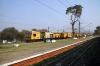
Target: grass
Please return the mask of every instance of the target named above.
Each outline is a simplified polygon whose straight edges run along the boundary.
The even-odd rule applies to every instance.
[[[73,50],[78,47],[83,46],[83,45],[89,43],[87,42],[83,44],[73,48],[66,51],[53,57],[48,59],[44,60],[41,62],[31,65],[29,66],[44,66],[48,63],[54,60],[55,59],[56,59],[61,56],[68,52],[72,51]],[[71,57],[66,59],[66,63],[65,64],[71,62],[73,57],[77,56],[77,54],[73,54]],[[64,63],[62,66],[65,66]],[[92,41],[94,40],[89,40]],[[84,51],[80,50],[83,51],[81,53]]]
[[[63,52],[59,54],[48,59],[42,61],[38,63],[31,65],[29,66],[44,66],[50,62],[60,57],[66,53],[70,52],[71,51],[80,46],[82,45],[80,45],[78,46],[73,48]],[[66,63],[67,62],[68,62],[72,59],[67,59]]]
[[[32,49],[33,50],[37,48],[49,47],[47,46],[52,47],[60,46],[67,45],[65,44],[73,41],[77,41],[73,39],[64,39],[62,40],[58,40],[54,43],[49,43],[39,42],[25,43],[19,43],[19,47],[14,47],[14,44],[0,44],[0,54],[8,53],[13,52],[21,51],[26,50],[31,50]]]
[[[1,45],[0,43],[0,54],[6,53],[19,51],[32,49],[35,48],[37,48],[49,46],[53,46],[54,44],[58,44],[68,42],[72,40],[68,39],[66,40],[57,40],[57,42],[53,43],[49,43],[39,42],[25,43],[19,43],[19,47],[14,47],[14,44],[9,44]]]

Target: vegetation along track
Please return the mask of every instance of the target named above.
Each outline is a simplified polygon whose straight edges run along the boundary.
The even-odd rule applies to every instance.
[[[91,47],[91,45],[95,43],[97,41],[94,41],[98,38],[95,38],[91,40],[86,42],[86,43],[83,44],[75,48],[70,50],[71,51],[65,52],[63,53],[57,56],[56,56],[51,60],[44,64],[44,63],[41,64],[40,62],[41,66],[73,66],[76,62],[77,64],[78,58],[79,60],[84,53],[85,52]],[[39,66],[39,64],[35,64],[37,65],[32,65],[35,66]],[[45,61],[44,60],[44,62],[45,62]]]

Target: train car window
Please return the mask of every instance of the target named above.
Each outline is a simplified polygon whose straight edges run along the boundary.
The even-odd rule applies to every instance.
[[[27,32],[26,36],[31,36],[31,32]]]
[[[50,34],[50,38],[52,38],[53,34]]]
[[[36,36],[36,34],[33,34],[33,36]]]

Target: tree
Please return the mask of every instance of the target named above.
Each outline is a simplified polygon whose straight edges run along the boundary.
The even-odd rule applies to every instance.
[[[28,31],[29,30],[22,30],[22,31],[18,33],[18,39],[22,41],[24,40],[24,37]]]
[[[100,26],[98,26],[96,27],[97,35],[100,35]]]
[[[0,43],[1,41],[1,31],[0,33]]]
[[[1,33],[1,39],[4,40],[12,41],[13,39],[17,37],[18,33],[18,30],[13,27],[9,27],[11,28],[5,28]]]
[[[37,31],[44,32],[48,32],[48,30],[46,29],[40,29]]]
[[[39,31],[37,29],[33,28],[32,31]]]
[[[80,5],[76,5],[74,6],[68,7],[66,11],[66,15],[70,13],[71,13],[71,17],[70,21],[71,19],[72,31],[73,37],[75,37],[75,30],[74,26],[75,24],[79,19],[82,13],[82,8],[84,8]]]

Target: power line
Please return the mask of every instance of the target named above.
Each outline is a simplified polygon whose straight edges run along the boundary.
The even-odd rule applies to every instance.
[[[64,5],[66,8],[67,6],[59,0],[58,1]]]
[[[24,25],[31,26],[37,26],[35,25],[31,25],[27,24],[17,23],[10,22],[0,21],[0,22],[5,23],[9,23],[14,24],[21,25],[21,27]],[[50,32],[51,30],[49,30],[51,28],[53,28],[52,31],[55,27],[48,27],[48,29]],[[40,26],[36,25],[39,27],[44,27],[45,26]],[[2,26],[1,24],[0,27]],[[6,25],[5,27],[7,27]],[[36,27],[32,27],[34,28]],[[12,26],[11,25],[11,27],[12,27]],[[42,28],[42,29],[43,29],[44,28]]]
[[[45,4],[37,0],[36,1],[45,6],[56,12],[65,17],[66,17],[66,16],[56,10]],[[68,17],[67,16],[67,18],[68,18]]]
[[[64,3],[59,0],[58,0],[60,3],[66,7],[67,7]],[[72,6],[67,0],[66,1]],[[83,20],[85,19],[80,18]]]
[[[38,23],[38,22],[28,20],[17,18],[8,16],[2,15],[0,15],[1,16],[11,18],[18,20],[24,20],[25,21]],[[41,2],[37,0],[36,1],[38,2],[49,8],[58,13],[66,17],[66,16],[54,9]],[[46,23],[41,23],[44,24]],[[68,18],[68,17],[67,16],[67,18]],[[69,17],[69,19],[70,19],[70,18]]]
[[[82,17],[81,19],[84,21],[85,21]],[[83,16],[83,15],[82,14],[82,16]]]
[[[64,0],[71,5],[72,6],[67,0]]]
[[[8,23],[19,25],[24,26],[22,25],[30,26],[38,26],[36,25],[37,24],[34,25],[30,24],[32,25],[27,24],[23,23],[25,24],[21,23],[18,23],[18,20],[30,21],[31,20],[27,20],[19,18],[12,17],[1,15],[0,16],[4,17],[13,18],[17,20],[17,24],[16,22],[13,22],[1,21],[0,22],[5,23],[9,24]],[[45,26],[39,26],[37,27],[43,27]],[[36,22],[35,23],[40,24],[40,23]],[[34,22],[32,21],[31,21],[32,23]],[[43,24],[44,24],[46,23],[41,23]],[[0,26],[1,26],[1,25],[0,24]],[[47,27],[45,27],[45,28],[46,28]]]
[[[93,23],[89,23],[89,24],[81,28],[82,29],[90,25],[91,24]]]
[[[87,19],[87,21],[91,22],[85,17],[86,16],[81,15],[86,19]]]
[[[5,17],[12,18],[17,20],[17,22],[20,20],[27,21],[33,23],[34,22],[34,24],[40,24],[40,22],[38,22],[29,20],[18,18],[8,16],[2,15],[0,15],[0,16]],[[47,22],[45,23],[41,23],[44,24],[49,24]],[[50,23],[49,25],[51,25]],[[10,23],[10,22],[9,21],[9,23]],[[19,22],[19,24],[20,24],[20,23]]]
[[[22,25],[33,26],[37,26],[35,25],[24,24],[18,23],[10,22],[0,21],[0,22],[7,23],[17,24]],[[40,26],[38,27],[42,27],[44,26]]]
[[[18,20],[20,20],[27,21],[33,23],[34,22],[40,24],[39,22],[29,20],[18,18],[8,16],[2,15],[0,15],[1,16],[11,18]],[[43,23],[41,24],[45,24],[47,23]]]
[[[66,7],[68,7],[66,5],[59,0],[58,0],[60,3]],[[81,24],[79,19],[79,35],[80,33],[80,24]],[[66,0],[66,2],[70,4],[72,7],[71,3]],[[91,23],[83,27],[84,28],[91,24]],[[80,19],[85,20],[83,18]],[[83,15],[82,14],[82,16],[83,16]],[[85,17],[85,19],[86,19],[86,18]]]
[[[69,0],[64,0],[71,5],[72,6],[70,2],[67,1]],[[86,20],[90,22],[91,21],[87,20],[87,18],[85,18]],[[84,17],[83,14],[82,16]],[[81,19],[83,19],[82,17]]]

